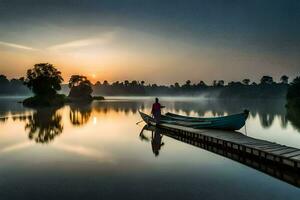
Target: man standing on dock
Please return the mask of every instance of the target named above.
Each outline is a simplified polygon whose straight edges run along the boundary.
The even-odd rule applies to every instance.
[[[156,122],[156,123],[160,123],[159,122],[161,118],[161,109],[165,107],[163,106],[159,103],[159,99],[157,98],[155,98],[155,102],[152,106],[151,114],[152,114]]]

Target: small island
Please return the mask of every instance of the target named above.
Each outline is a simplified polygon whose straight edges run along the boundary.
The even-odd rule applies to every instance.
[[[66,103],[74,102],[75,103],[79,102],[82,103],[89,103],[94,100],[104,100],[104,97],[100,96],[94,97],[91,95],[93,91],[91,82],[85,76],[79,75],[72,75],[69,81],[70,94],[67,96],[63,94],[58,94],[58,91],[61,90],[61,86],[63,79],[59,70],[51,64],[47,63],[40,63],[35,65],[32,69],[27,70],[26,78],[20,78],[23,82],[34,94],[34,96],[28,98],[23,101],[23,106],[34,107],[38,107],[49,106],[58,107],[62,106]]]

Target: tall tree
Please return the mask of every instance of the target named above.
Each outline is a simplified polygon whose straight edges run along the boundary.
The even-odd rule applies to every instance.
[[[0,86],[7,84],[9,84],[9,81],[5,75],[0,74]]]
[[[189,87],[191,85],[191,81],[189,80],[187,80],[185,84],[185,85]]]
[[[62,75],[61,77],[61,72],[56,69],[52,64],[46,63],[38,63],[40,64],[35,64],[33,68],[28,70],[27,71],[27,75],[25,79],[24,80],[24,84],[37,96],[49,96],[54,95],[58,92],[57,91],[61,89],[61,84],[63,80]]]
[[[216,87],[217,85],[217,80],[213,80],[213,86]]]
[[[249,85],[250,81],[250,79],[243,79],[243,81],[242,81],[244,85]]]
[[[283,84],[288,84],[288,81],[289,77],[285,75],[282,75],[280,79]]]
[[[201,80],[197,85],[199,87],[203,87],[207,86],[205,82]]]
[[[93,91],[91,82],[88,80],[86,76],[78,75],[72,75],[69,81],[69,86],[71,90],[70,89],[69,97],[80,99],[84,99],[91,100],[91,95]]]
[[[224,80],[219,80],[217,84],[217,86],[222,86],[220,87],[224,86],[225,83]]]
[[[260,83],[263,84],[273,84],[274,82],[272,77],[270,76],[263,76],[261,79]]]
[[[288,99],[296,99],[300,100],[300,77],[296,77],[292,82],[289,87],[288,89],[287,96]]]

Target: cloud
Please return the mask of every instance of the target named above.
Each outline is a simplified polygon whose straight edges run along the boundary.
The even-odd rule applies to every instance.
[[[3,42],[5,41],[0,41],[0,45],[1,45],[14,48],[26,50],[32,50],[30,51],[37,50],[31,47],[26,46],[13,43]]]
[[[106,44],[112,41],[114,37],[114,32],[108,32],[110,33],[103,34],[103,35],[99,37],[89,38],[78,40],[68,42],[51,46],[46,49],[50,50],[56,50],[69,49],[83,47],[93,45]]]

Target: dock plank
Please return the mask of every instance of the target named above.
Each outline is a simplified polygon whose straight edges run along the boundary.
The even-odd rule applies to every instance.
[[[296,151],[289,153],[283,155],[286,157],[293,157],[299,155],[300,155],[300,151],[298,148],[297,151]]]
[[[288,147],[285,149],[279,150],[272,152],[279,155],[284,155],[290,153],[292,153],[299,150],[294,148]]]
[[[183,126],[171,124],[160,124],[159,127],[165,129],[173,131],[178,134],[182,134],[184,136],[192,137],[198,134],[203,139],[207,140],[216,144],[226,144],[226,146],[230,144],[229,148],[233,148],[242,151],[246,151],[249,153],[255,154],[255,156],[260,156],[264,155],[263,158],[267,158],[277,162],[281,162],[282,158],[285,161],[280,164],[285,164],[291,166],[295,166],[300,168],[300,149],[294,148],[268,141],[254,138],[250,137],[238,132],[230,131],[223,131],[219,130],[205,129],[201,130]],[[241,146],[243,147],[250,148],[250,150],[242,150]],[[299,163],[294,165],[294,162]]]

